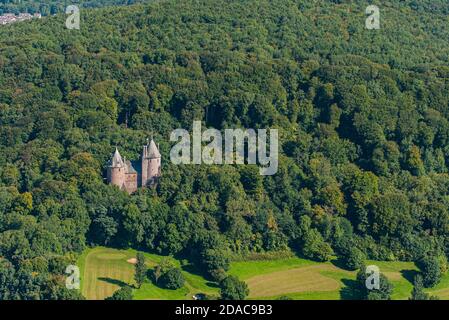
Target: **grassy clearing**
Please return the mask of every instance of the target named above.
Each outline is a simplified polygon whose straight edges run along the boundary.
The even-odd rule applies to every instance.
[[[122,286],[127,285],[134,286],[134,265],[127,262],[128,259],[136,257],[137,250],[123,250],[101,247],[94,247],[96,248],[86,250],[78,260],[81,276],[81,286],[82,294],[88,299],[96,300],[105,298],[110,296]],[[134,299],[165,299],[169,300],[184,299],[191,299],[195,293],[200,293],[216,294],[219,290],[196,273],[194,269],[190,266],[185,266],[182,271],[186,279],[186,283],[185,287],[175,290],[170,290],[159,288],[148,280],[138,289],[133,289]],[[149,268],[153,267],[166,257],[154,254],[144,253],[146,259],[146,263]],[[175,265],[180,266],[180,261],[172,259]]]
[[[295,257],[274,260],[240,261],[232,263],[229,273],[237,276],[248,284],[250,291],[249,299],[276,299],[282,296],[300,300],[327,300],[350,299],[356,298],[349,289],[354,283],[356,272],[344,270],[331,262],[319,263]],[[136,256],[136,250],[120,250],[109,248],[98,247],[84,251],[77,262],[81,272],[81,289],[84,296],[89,299],[103,299],[125,284],[134,285],[134,266],[126,261]],[[219,294],[216,284],[208,282],[190,265],[182,266],[183,273],[186,279],[186,284],[183,288],[176,290],[170,290],[159,288],[149,281],[145,282],[140,289],[134,289],[134,298],[139,300],[150,299],[165,299],[169,300],[190,299],[196,293]],[[395,287],[391,298],[400,300],[408,299],[413,288],[412,281],[418,270],[414,263],[406,262],[367,261],[367,265],[377,265],[380,269],[390,280]],[[449,272],[436,287],[427,291],[444,299],[449,299]],[[152,267],[159,263],[164,257],[159,255],[144,253],[148,267]],[[177,266],[181,267],[180,261],[171,258]]]
[[[354,280],[356,273],[341,269],[331,263],[320,263],[295,257],[291,258],[263,261],[248,261],[232,263],[229,273],[237,276],[246,281],[250,290],[249,299],[275,299],[284,296],[294,299],[305,300],[337,300],[342,298],[342,289],[346,286],[347,281]]]
[[[299,258],[290,258],[270,261],[249,261],[233,263],[230,272],[246,281],[250,289],[250,299],[276,299],[282,296],[286,296],[293,299],[324,300],[353,299],[355,298],[348,289],[356,278],[356,272],[342,269],[330,262],[324,263],[319,263]],[[377,265],[382,273],[387,276],[394,286],[392,297],[395,300],[404,300],[408,299],[413,288],[413,279],[419,270],[413,262],[379,261],[367,261],[366,265]],[[449,272],[436,287],[428,290],[428,292],[443,299],[449,299]]]
[[[338,281],[330,277],[321,274],[321,271],[333,269],[331,265],[323,264],[321,265],[317,265],[274,272],[252,277],[246,281],[250,289],[250,298],[261,298],[274,295],[283,295],[291,293],[318,292],[337,291],[341,286]]]
[[[267,260],[245,261],[233,262],[229,271],[229,274],[236,275],[243,280],[245,280],[251,277],[268,273],[285,270],[306,266],[314,265],[318,265],[319,263],[308,260],[295,257],[290,258],[271,260]]]
[[[134,273],[134,266],[125,261],[133,256],[126,251],[121,251],[99,247],[94,249],[88,250],[83,254],[79,260],[78,266],[80,267],[81,279],[81,287],[82,293],[86,298],[95,300],[102,299],[109,296],[123,285],[129,284],[134,285],[133,277]]]

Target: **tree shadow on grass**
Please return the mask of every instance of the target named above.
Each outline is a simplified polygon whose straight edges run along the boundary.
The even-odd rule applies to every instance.
[[[99,277],[98,280],[106,282],[112,284],[122,287],[128,286],[129,285],[125,282],[120,280],[114,279],[107,277]]]
[[[162,287],[157,283],[155,275],[155,272],[153,268],[149,268],[146,273],[146,280],[153,284],[154,286],[164,289],[166,289]]]
[[[208,281],[207,283],[206,281],[206,285],[212,288],[219,288],[219,285],[215,282]]]
[[[420,273],[416,270],[401,270],[400,272],[403,277],[409,282],[412,284],[414,284],[414,282],[415,276],[419,274]]]
[[[181,269],[184,271],[194,275],[200,276],[207,280],[206,285],[210,286],[208,287],[218,288],[218,284],[210,279],[210,277],[200,270],[198,267],[191,263],[181,266]]]
[[[342,281],[344,285],[345,286],[340,289],[340,296],[342,300],[360,300],[360,295],[358,287],[358,283],[356,280],[346,279],[342,279]]]
[[[333,265],[341,269],[345,270],[354,271],[352,270],[347,269],[347,268],[344,264],[342,260],[339,257],[338,259],[334,259],[330,261]]]
[[[154,269],[152,268],[148,268],[150,269],[147,269],[146,273],[146,277],[149,281],[154,282]]]
[[[199,275],[203,276],[203,275],[199,269],[194,265],[191,263],[183,265],[182,264],[181,269],[184,271],[188,272],[192,274]]]

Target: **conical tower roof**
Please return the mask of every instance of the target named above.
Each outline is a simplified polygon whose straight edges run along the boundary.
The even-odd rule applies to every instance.
[[[124,164],[123,160],[117,148],[116,149],[112,158],[111,162],[111,166],[114,167],[122,167]]]
[[[161,156],[161,155],[153,139],[152,139],[149,144],[147,154],[149,158],[160,158]]]

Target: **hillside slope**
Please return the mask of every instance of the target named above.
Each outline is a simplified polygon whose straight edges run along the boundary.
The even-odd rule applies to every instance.
[[[212,279],[220,279],[228,271],[230,257],[256,253],[273,254],[291,249],[312,260],[327,261],[335,253],[347,268],[358,268],[365,259],[419,262],[428,287],[436,285],[447,268],[449,229],[449,26],[444,2],[408,1],[380,4],[381,30],[365,29],[365,4],[359,1],[253,0],[226,1],[222,0],[185,1],[175,0],[150,4],[83,10],[80,30],[65,29],[65,14],[0,28],[0,243],[1,269],[13,283],[36,283],[31,292],[17,284],[11,297],[74,298],[63,290],[47,290],[64,269],[87,245],[129,247],[186,257]],[[254,165],[174,165],[169,161],[170,133],[179,127],[191,131],[193,120],[201,120],[204,128],[279,128],[280,144],[279,170],[275,175],[262,177]],[[155,190],[146,188],[130,196],[104,182],[107,164],[116,145],[127,159],[138,160],[144,141],[152,135],[160,145],[163,177]],[[30,277],[33,272],[39,272],[40,278]]]
[[[15,13],[15,14],[27,12],[33,14],[38,12],[45,16],[60,13],[64,13],[67,6],[72,5],[76,5],[82,8],[95,8],[118,5],[130,5],[144,2],[147,0],[80,0],[68,2],[64,0],[52,0],[48,1],[24,0],[19,1],[13,0],[2,0],[0,3],[0,15],[6,13]]]

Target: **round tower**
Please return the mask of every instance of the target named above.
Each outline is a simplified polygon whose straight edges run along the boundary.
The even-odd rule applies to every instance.
[[[151,140],[147,150],[148,164],[148,173],[147,178],[149,182],[150,183],[154,183],[157,179],[157,178],[161,176],[161,155],[154,141],[155,140]]]
[[[117,148],[116,148],[115,152],[112,158],[110,166],[108,168],[108,181],[110,184],[118,186],[120,188],[122,188],[125,183],[126,177],[125,172],[126,174],[125,165],[125,164]]]
[[[148,177],[148,164],[149,166],[147,154],[148,152],[148,139],[147,141],[147,145],[144,145],[141,159],[141,180],[140,182],[141,186],[145,187],[147,185]]]

